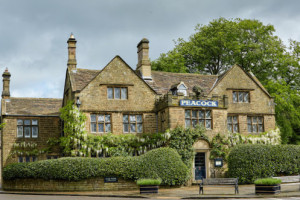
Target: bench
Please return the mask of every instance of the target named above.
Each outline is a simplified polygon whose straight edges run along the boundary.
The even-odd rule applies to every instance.
[[[199,194],[204,193],[204,186],[217,187],[234,187],[235,189],[235,194],[239,193],[238,186],[238,178],[213,178],[203,179],[202,177],[202,181],[199,186]]]
[[[278,177],[274,177],[272,178],[280,179],[285,186],[288,185],[298,185],[299,183],[299,192],[300,190],[300,174],[297,176],[286,176]]]

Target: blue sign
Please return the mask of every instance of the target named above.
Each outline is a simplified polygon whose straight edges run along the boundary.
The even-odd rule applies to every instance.
[[[206,100],[180,100],[180,106],[189,106],[193,107],[191,106],[202,107],[218,107],[218,101]]]

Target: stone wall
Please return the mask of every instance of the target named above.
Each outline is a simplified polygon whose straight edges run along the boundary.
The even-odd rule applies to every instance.
[[[32,142],[37,144],[37,149],[40,150],[48,147],[47,142],[49,138],[56,138],[60,137],[61,131],[61,126],[59,117],[23,117],[4,117],[2,122],[6,124],[3,129],[2,140],[3,141],[2,145],[2,166],[6,166],[7,164],[12,163],[18,162],[18,155],[10,156],[11,152],[12,152],[14,143],[27,142]],[[39,129],[38,134],[38,138],[17,138],[17,119],[38,119],[38,127]],[[46,158],[47,155],[43,154],[39,156],[36,158],[39,160],[47,159]],[[54,153],[58,153],[59,148],[56,148]]]
[[[130,180],[118,179],[118,182],[112,183],[104,183],[104,178],[93,178],[79,181],[51,180],[35,179],[20,179],[5,181],[3,183],[3,189],[11,191],[107,191],[128,190],[138,190],[139,188],[135,182]]]

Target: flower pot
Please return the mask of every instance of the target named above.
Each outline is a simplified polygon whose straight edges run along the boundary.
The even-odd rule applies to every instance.
[[[255,193],[258,194],[276,194],[280,193],[281,189],[281,188],[280,184],[275,184],[277,185],[255,185]]]
[[[157,185],[140,185],[140,194],[149,194],[158,193],[158,190],[159,186]]]

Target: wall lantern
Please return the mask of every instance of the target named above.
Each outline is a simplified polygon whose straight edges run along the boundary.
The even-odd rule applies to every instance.
[[[79,97],[77,97],[76,104],[79,110],[81,103],[79,99]]]
[[[214,163],[215,167],[223,167],[223,159],[221,158],[216,158],[215,160],[214,158]]]

